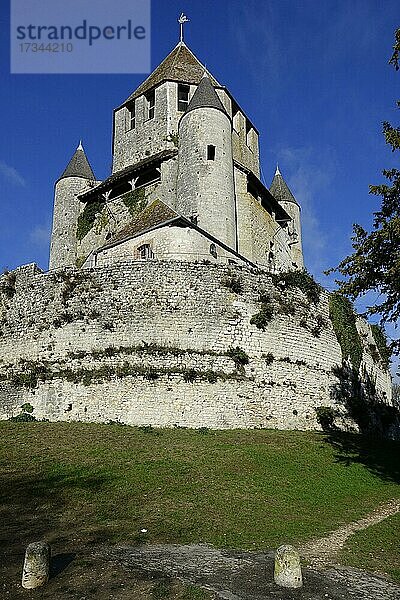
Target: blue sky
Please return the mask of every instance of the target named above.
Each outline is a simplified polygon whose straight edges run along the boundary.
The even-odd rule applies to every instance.
[[[184,37],[188,45],[219,81],[227,86],[259,130],[263,179],[269,187],[278,161],[282,173],[302,207],[304,252],[307,268],[326,287],[332,288],[332,281],[323,276],[323,270],[338,263],[351,250],[350,239],[352,223],[356,222],[370,228],[373,211],[378,208],[380,200],[368,194],[368,184],[382,182],[381,169],[396,166],[396,157],[385,144],[381,132],[382,120],[398,122],[395,104],[398,93],[400,76],[388,64],[399,14],[397,0],[259,0],[152,0],[152,66],[156,66],[177,43],[179,34],[177,18],[182,10],[191,18]],[[0,140],[0,270],[35,261],[43,268],[47,268],[54,181],[59,177],[81,138],[97,177],[101,180],[110,174],[112,112],[143,79],[140,75],[10,75],[7,6],[1,12],[0,66],[2,133]]]

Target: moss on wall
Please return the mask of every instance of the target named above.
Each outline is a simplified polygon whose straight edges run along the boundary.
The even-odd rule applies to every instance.
[[[87,234],[91,230],[95,223],[96,215],[102,211],[105,205],[105,200],[100,199],[87,203],[83,211],[78,218],[76,235],[78,240],[81,241]]]
[[[379,325],[373,324],[371,327],[372,334],[380,355],[381,361],[383,366],[388,369],[390,364],[390,360],[392,353],[388,345],[386,335],[383,329]]]
[[[344,359],[350,358],[353,367],[358,373],[361,362],[363,350],[361,340],[356,327],[356,315],[350,301],[339,293],[332,293],[329,298],[329,313],[335,333],[341,348]]]
[[[146,201],[145,188],[141,187],[131,191],[127,193],[122,196],[122,200],[132,216],[135,216],[141,212],[146,206]]]

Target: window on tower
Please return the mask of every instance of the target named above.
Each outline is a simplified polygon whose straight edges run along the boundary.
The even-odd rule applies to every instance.
[[[147,112],[148,120],[150,120],[154,118],[155,110],[155,90],[150,90],[152,91],[148,92],[145,96],[147,103]]]
[[[188,106],[189,102],[189,98],[190,86],[188,85],[182,84],[178,84],[178,111],[185,112]]]
[[[136,123],[135,105],[135,101],[134,101],[127,107],[128,111],[128,130],[130,130],[135,129]]]
[[[214,161],[215,159],[215,155],[216,147],[213,145],[208,145],[207,148],[207,160],[211,160]]]

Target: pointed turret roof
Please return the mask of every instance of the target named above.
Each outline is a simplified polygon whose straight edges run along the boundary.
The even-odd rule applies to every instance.
[[[283,177],[280,171],[278,165],[272,182],[270,187],[270,191],[275,198],[280,202],[289,202],[294,203],[298,205],[298,203],[290,190]]]
[[[191,99],[187,108],[186,113],[198,108],[202,108],[206,107],[215,108],[222,111],[226,114],[226,112],[210,80],[210,79],[205,72],[196,90]]]
[[[165,81],[177,81],[185,83],[198,85],[205,71],[205,66],[201,63],[184,42],[179,42],[176,46],[161,63],[133,93],[127,99],[122,106],[128,102],[133,100],[155,86]],[[220,86],[218,82],[211,74],[210,77],[213,85]]]
[[[62,174],[59,179],[70,177],[79,177],[88,179],[95,180],[95,176],[89,162],[87,158],[81,141],[74,154],[68,164],[66,168]]]

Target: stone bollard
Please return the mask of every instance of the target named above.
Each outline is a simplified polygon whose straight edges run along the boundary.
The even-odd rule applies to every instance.
[[[274,575],[274,580],[277,585],[288,588],[298,588],[302,586],[302,576],[299,553],[295,548],[289,545],[283,545],[277,549],[275,556]]]
[[[29,544],[26,550],[22,578],[22,586],[27,589],[34,589],[42,586],[47,583],[49,578],[50,556],[50,546],[45,542],[35,542],[30,544]]]

